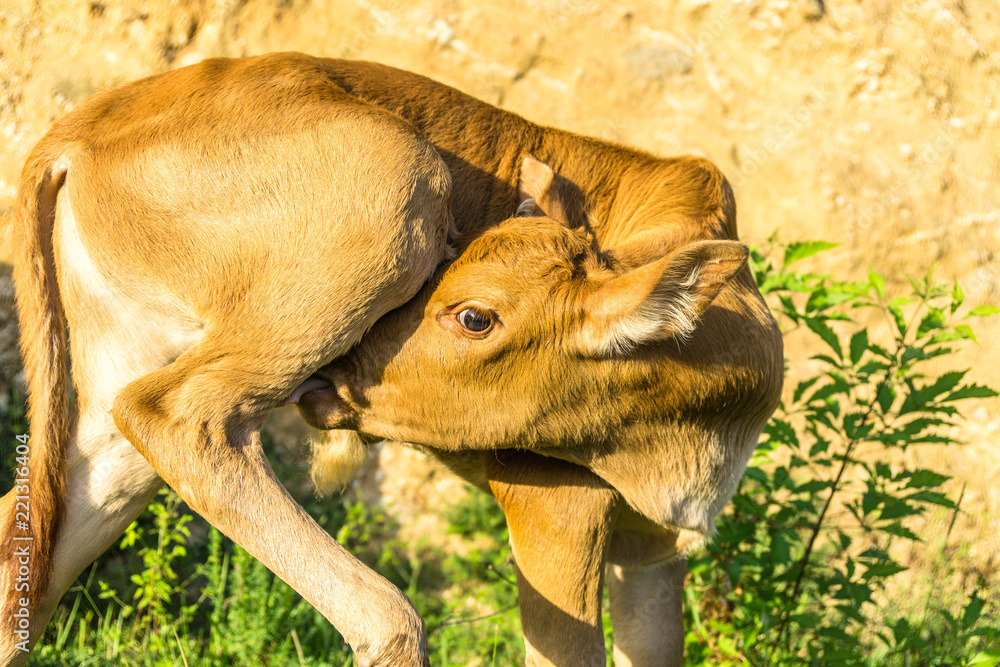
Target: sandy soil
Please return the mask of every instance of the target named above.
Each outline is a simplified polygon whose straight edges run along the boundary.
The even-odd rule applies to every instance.
[[[635,145],[661,154],[694,153],[712,158],[730,176],[737,194],[743,239],[760,243],[776,229],[783,240],[824,239],[842,244],[820,261],[823,268],[856,277],[873,267],[902,289],[905,274],[922,274],[936,262],[940,276],[956,275],[972,304],[1000,301],[1000,153],[1000,7],[992,0],[646,0],[602,3],[574,0],[7,0],[0,7],[0,246],[0,262],[10,256],[9,219],[21,166],[31,147],[55,119],[99,89],[217,55],[239,56],[279,50],[375,60],[420,72],[540,122]],[[960,538],[968,558],[985,570],[1000,557],[1000,455],[997,401],[973,405],[961,434],[970,443],[961,450],[924,453],[967,485]],[[962,360],[976,380],[1000,386],[1000,320],[979,326],[980,346]],[[9,287],[0,274],[0,364],[7,379],[16,373]],[[433,504],[453,494],[406,491],[397,471],[424,467],[390,466],[385,491],[404,505]]]

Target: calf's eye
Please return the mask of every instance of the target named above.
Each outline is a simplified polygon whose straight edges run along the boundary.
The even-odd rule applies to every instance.
[[[494,323],[494,317],[491,313],[472,308],[467,308],[458,313],[457,318],[458,323],[465,329],[470,332],[477,333],[483,333],[490,329]]]

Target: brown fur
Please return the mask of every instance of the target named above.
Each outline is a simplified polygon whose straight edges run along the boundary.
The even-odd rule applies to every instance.
[[[30,523],[27,531],[16,528],[16,489],[4,497],[0,513],[3,523],[0,527],[0,584],[5,592],[0,612],[3,634],[14,637],[14,609],[19,599],[27,597],[29,613],[34,613],[38,605],[38,595],[48,586],[54,539],[63,515],[65,491],[65,455],[68,430],[67,413],[68,390],[66,374],[66,349],[63,314],[52,256],[51,240],[55,210],[55,197],[64,177],[49,155],[42,154],[25,166],[16,215],[15,230],[15,278],[17,303],[21,324],[21,348],[31,401],[30,418],[28,497]],[[14,557],[15,549],[26,544],[29,548],[28,590],[14,594],[16,573],[20,560]],[[30,543],[17,539],[31,537]]]
[[[75,575],[115,538],[165,480],[193,507],[304,594],[346,636],[363,664],[426,664],[425,629],[401,593],[345,553],[281,490],[260,450],[259,428],[270,408],[293,396],[309,423],[420,443],[477,484],[496,493],[509,517],[522,585],[522,609],[531,664],[583,664],[604,654],[597,638],[603,565],[611,561],[640,569],[615,579],[620,600],[641,591],[642,572],[703,538],[737,481],[757,434],[776,403],[781,383],[781,338],[745,266],[745,249],[737,243],[733,194],[719,170],[703,158],[663,158],[530,123],[423,77],[373,64],[276,54],[242,60],[211,60],[97,95],[61,121],[33,152],[22,184],[17,279],[26,347],[35,437],[46,436],[32,471],[49,490],[38,530],[56,538],[35,564],[49,588],[34,602],[41,625]],[[489,302],[506,319],[484,335],[467,336],[457,319],[469,299]],[[60,303],[69,322],[76,399],[72,424],[66,424],[63,339]],[[461,255],[440,269],[415,299],[398,309],[445,255],[445,234],[453,228]],[[544,509],[565,517],[570,530],[534,530]],[[640,624],[625,620],[622,646],[648,646]],[[553,552],[584,566],[565,577],[543,559]],[[542,454],[502,455],[510,469],[494,467],[501,448],[531,448]],[[68,169],[62,190],[44,180],[54,169]],[[0,660],[16,665],[23,657],[0,645]],[[523,207],[539,217],[507,219]],[[83,548],[78,532],[100,533]],[[57,523],[61,498],[69,520]]]

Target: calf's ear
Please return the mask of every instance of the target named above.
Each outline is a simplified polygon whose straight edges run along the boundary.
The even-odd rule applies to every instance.
[[[599,356],[626,352],[639,345],[673,337],[686,338],[695,330],[699,317],[721,290],[746,263],[748,250],[744,244],[734,241],[702,241],[689,244],[663,258],[607,280],[584,299],[582,316],[581,346],[585,353]]]
[[[519,178],[517,216],[544,215],[565,224],[569,225],[569,219],[564,205],[555,186],[555,176],[553,170],[548,165],[529,156],[523,159]]]

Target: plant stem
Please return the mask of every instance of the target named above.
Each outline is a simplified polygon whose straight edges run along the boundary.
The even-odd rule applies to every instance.
[[[794,606],[799,594],[802,582],[824,522],[826,516],[838,491],[848,464],[851,460],[851,455],[855,447],[860,441],[856,437],[848,443],[843,455],[841,464],[831,487],[830,493],[827,498],[812,531],[804,553],[800,561],[799,571],[788,600],[788,604],[782,614],[782,618],[775,641],[768,652],[768,662],[769,664],[777,643],[781,641],[787,626],[791,610]],[[877,386],[875,396],[876,400],[870,403],[857,427],[862,428],[871,416],[882,392],[888,385],[895,363],[885,370],[884,377]]]
[[[427,634],[432,635],[444,627],[453,625],[470,624],[491,618],[508,612],[517,608],[517,603],[488,614],[476,617],[464,618],[443,621],[435,628]]]
[[[799,571],[789,598],[789,605],[783,613],[781,623],[778,630],[777,640],[780,640],[786,628],[789,615],[788,611],[794,604],[796,600],[815,545],[821,530],[826,515],[838,490],[841,481],[849,461],[851,452],[858,441],[854,440],[848,443],[836,477],[831,487],[831,491],[814,526],[804,553],[800,561]],[[773,644],[769,656],[769,661],[774,649]],[[860,424],[864,425],[864,419]]]

